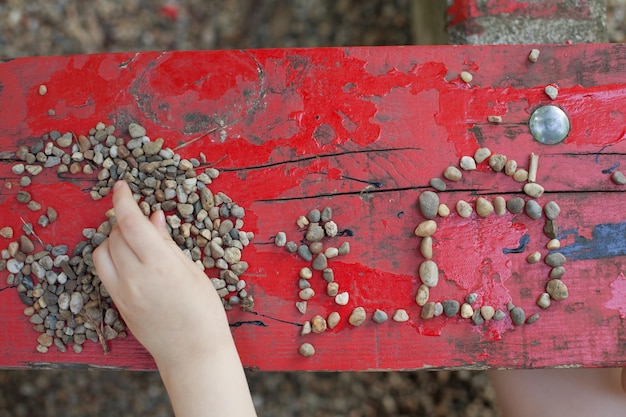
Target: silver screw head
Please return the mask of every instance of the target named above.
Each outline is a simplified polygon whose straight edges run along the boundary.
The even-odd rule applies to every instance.
[[[535,140],[541,143],[550,145],[562,142],[568,136],[570,129],[570,122],[565,112],[559,107],[551,105],[546,105],[535,110],[531,116],[529,123],[530,131]]]

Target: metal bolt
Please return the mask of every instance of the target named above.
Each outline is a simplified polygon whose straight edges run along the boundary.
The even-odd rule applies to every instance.
[[[567,136],[570,130],[570,122],[565,112],[557,106],[547,105],[538,108],[533,113],[530,119],[529,124],[530,131],[535,140],[541,143],[550,145],[562,142]]]

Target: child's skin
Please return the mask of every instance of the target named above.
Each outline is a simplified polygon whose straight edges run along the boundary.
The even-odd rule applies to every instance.
[[[95,250],[94,259],[97,271],[132,333],[154,357],[170,397],[175,413],[179,417],[215,415],[242,416],[256,416],[241,363],[235,347],[222,304],[212,284],[193,262],[188,259],[171,239],[165,227],[164,217],[161,211],[153,213],[149,220],[142,214],[125,182],[117,182],[114,188],[113,201],[117,222],[108,239]],[[593,417],[626,415],[626,397],[620,387],[626,390],[626,376],[617,369],[548,369],[524,371],[491,371],[490,375],[503,413],[506,417],[541,416]]]
[[[114,187],[113,202],[117,221],[108,239],[97,248],[93,257],[99,275],[132,333],[153,356],[170,397],[175,414],[179,417],[215,415],[240,416],[256,416],[241,363],[235,347],[222,304],[212,284],[193,262],[186,257],[173,241],[166,230],[163,212],[154,212],[149,220],[141,212],[125,182],[117,182]]]

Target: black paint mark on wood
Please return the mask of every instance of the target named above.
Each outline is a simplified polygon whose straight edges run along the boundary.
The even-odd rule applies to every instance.
[[[530,237],[528,234],[524,234],[520,239],[519,242],[519,246],[515,248],[503,248],[503,253],[505,254],[518,253],[522,253],[530,242]]]

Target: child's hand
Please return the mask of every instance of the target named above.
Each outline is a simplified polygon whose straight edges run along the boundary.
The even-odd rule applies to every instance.
[[[207,415],[256,416],[241,364],[235,347],[222,304],[211,282],[197,266],[183,254],[170,237],[166,229],[162,212],[154,212],[149,221],[141,212],[125,182],[116,182],[114,189],[113,202],[117,221],[109,237],[94,251],[93,258],[99,275],[131,331],[154,357],[178,417]]]
[[[223,306],[211,282],[197,266],[183,254],[170,237],[165,227],[163,212],[155,212],[149,220],[142,214],[125,182],[116,182],[114,190],[113,200],[117,222],[108,238],[94,252],[94,262],[100,277],[133,334],[159,362],[178,358],[181,352],[185,355],[206,354],[231,339]]]

